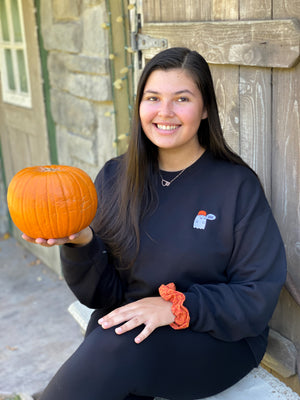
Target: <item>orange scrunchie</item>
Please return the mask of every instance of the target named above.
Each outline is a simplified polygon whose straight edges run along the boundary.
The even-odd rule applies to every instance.
[[[182,292],[176,291],[175,283],[170,283],[166,285],[162,284],[159,288],[159,294],[163,299],[172,303],[172,312],[175,316],[175,321],[169,325],[174,329],[184,329],[189,326],[190,318],[189,312],[187,308],[182,304],[185,300],[185,296]]]

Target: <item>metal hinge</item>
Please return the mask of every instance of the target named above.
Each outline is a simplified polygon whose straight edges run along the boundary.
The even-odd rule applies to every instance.
[[[139,64],[139,68],[141,68],[142,62],[142,50],[147,50],[153,48],[166,49],[168,46],[168,40],[164,38],[155,38],[141,33],[142,29],[142,27],[141,14],[137,14],[137,24],[136,31],[131,33],[131,45],[132,49],[138,53]]]
[[[161,38],[157,38],[151,37],[151,36],[133,32],[132,35],[132,46],[131,46],[134,51],[147,50],[153,48],[167,48],[168,44],[168,43],[167,39]]]

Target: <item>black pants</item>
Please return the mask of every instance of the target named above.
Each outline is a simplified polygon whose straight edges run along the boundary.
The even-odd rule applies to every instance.
[[[177,331],[168,326],[158,328],[142,343],[136,344],[133,339],[143,327],[137,328],[120,336],[115,334],[114,329],[104,330],[96,324],[99,316],[95,313],[89,326],[85,340],[71,357],[65,363],[51,381],[42,395],[41,400],[141,400],[152,399],[156,396],[174,400],[189,400],[209,397],[228,388],[242,378],[252,369],[258,365],[247,343],[243,340],[236,342],[224,342],[216,339],[205,333],[197,333],[187,329]]]

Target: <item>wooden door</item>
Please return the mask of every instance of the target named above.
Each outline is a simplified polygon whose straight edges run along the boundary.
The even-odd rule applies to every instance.
[[[2,90],[0,104],[4,118],[0,126],[0,130],[6,178],[8,182],[17,171],[27,166],[44,163],[49,163],[50,159],[45,115],[41,73],[39,51],[37,40],[34,5],[32,0],[15,1],[11,0],[1,0],[2,10],[5,10],[5,18],[2,14],[2,32],[4,23],[4,17],[7,22],[8,37],[4,39],[2,34],[2,52],[3,58],[1,81]],[[21,45],[23,50],[24,68],[20,71],[20,66],[14,53],[20,51]],[[15,38],[14,24],[19,23],[20,39]],[[11,63],[6,62],[5,55],[8,50],[11,54]]]
[[[256,171],[260,177],[280,228],[286,246],[289,273],[287,283],[272,321],[273,327],[295,343],[296,347],[300,347],[300,216],[299,212],[300,206],[299,194],[300,190],[300,141],[300,66],[299,62],[300,14],[300,0],[183,0],[179,1],[159,0],[141,0],[137,2],[136,17],[141,14],[139,32],[155,39],[165,39],[158,48],[152,47],[140,50],[138,54],[146,61],[163,48],[163,44],[167,42],[167,47],[186,46],[201,53],[209,63],[213,75],[223,129],[229,143]],[[299,351],[297,360],[300,366]]]
[[[16,172],[25,167],[50,163],[50,157],[44,103],[40,58],[37,37],[37,30],[34,4],[32,0],[0,0],[0,49],[1,53],[0,112],[1,119],[0,134],[6,181],[7,185]],[[35,254],[55,269],[59,270],[59,264],[58,251],[51,248],[50,252],[37,246],[27,244],[23,241],[21,242]],[[16,238],[20,238],[20,233],[15,229]]]

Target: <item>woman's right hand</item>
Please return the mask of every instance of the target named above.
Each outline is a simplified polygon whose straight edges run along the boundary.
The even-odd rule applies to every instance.
[[[78,247],[86,245],[92,240],[93,236],[93,235],[92,231],[90,227],[88,227],[77,233],[71,235],[67,237],[57,239],[53,238],[48,239],[40,238],[32,238],[23,233],[22,238],[28,242],[38,244],[45,247],[52,247],[56,245],[62,245],[68,243],[78,246]]]

